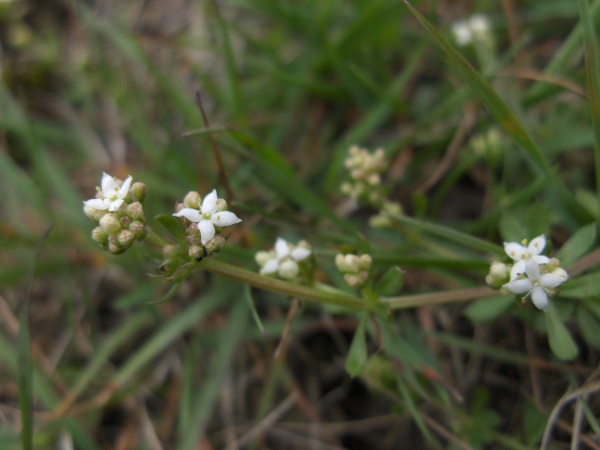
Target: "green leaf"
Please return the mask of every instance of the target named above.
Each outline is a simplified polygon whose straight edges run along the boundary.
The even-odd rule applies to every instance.
[[[156,215],[155,220],[165,228],[176,240],[181,241],[185,241],[186,237],[181,224],[180,220],[171,215],[165,214],[161,214],[157,216]]]
[[[564,360],[568,360],[572,359],[577,355],[578,351],[577,347],[572,337],[561,319],[553,301],[550,301],[546,315],[546,321],[549,343],[550,348],[557,358]]]
[[[377,296],[393,296],[398,294],[402,289],[404,285],[404,272],[398,267],[394,266],[387,270],[385,274],[379,279],[375,286],[374,291]]]
[[[367,362],[368,355],[365,328],[366,330],[366,325],[369,315],[364,314],[355,332],[346,360],[345,367],[348,373],[353,377],[360,376],[364,370]]]
[[[581,307],[576,309],[576,317],[582,336],[589,345],[597,348],[600,347],[600,333],[597,332],[600,328],[600,323],[596,317],[585,307]]]
[[[249,307],[255,322],[258,327],[263,335],[266,336],[267,334],[264,327],[257,310],[252,296],[251,289],[249,285],[245,284],[243,287],[243,295]]]
[[[567,282],[564,287],[561,287],[560,292],[561,297],[574,298],[581,298],[583,299],[598,295],[598,287],[600,284],[600,272],[594,272],[592,273],[577,277]]]
[[[594,244],[596,239],[597,227],[597,223],[592,223],[581,228],[567,241],[557,253],[556,256],[561,262],[561,266],[565,268],[569,267],[572,264],[579,258],[589,251]]]
[[[504,296],[500,295],[480,300],[469,305],[463,312],[464,315],[469,318],[472,322],[479,323],[487,322],[497,318],[509,309],[514,303],[514,296]]]

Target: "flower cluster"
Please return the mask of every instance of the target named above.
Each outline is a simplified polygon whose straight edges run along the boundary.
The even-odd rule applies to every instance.
[[[234,213],[227,211],[228,207],[227,202],[223,199],[218,198],[216,190],[212,190],[203,200],[197,192],[193,191],[188,193],[185,198],[183,203],[178,205],[176,209],[178,211],[172,216],[186,218],[186,239],[189,246],[188,255],[197,260],[208,255],[219,252],[225,243],[225,238],[220,235],[222,228],[241,222],[241,220]]]
[[[529,244],[524,240],[520,243],[504,243],[505,253],[515,262],[511,265],[498,262],[492,263],[489,273],[486,278],[486,282],[492,287],[497,289],[502,288],[516,294],[526,294],[524,298],[530,297],[534,305],[541,310],[546,311],[548,303],[548,295],[555,295],[557,287],[569,279],[566,271],[560,267],[560,262],[555,258],[551,259],[541,254],[546,244],[545,236],[541,235],[533,239]]]
[[[365,286],[369,278],[369,273],[372,263],[372,256],[365,254],[359,256],[354,254],[338,254],[335,259],[336,266],[343,275],[345,283],[352,289],[360,289]]]
[[[487,17],[477,14],[467,19],[457,21],[452,24],[451,29],[457,44],[463,47],[477,41],[484,43],[489,46],[493,46],[494,39]]]
[[[387,168],[387,164],[384,152],[381,148],[372,153],[365,149],[357,146],[352,146],[349,151],[349,155],[345,161],[345,165],[350,173],[351,181],[342,184],[341,189],[342,193],[351,197],[361,203],[378,207],[381,205],[384,199],[383,189],[381,183],[381,176]]]
[[[124,181],[119,180],[103,172],[101,184],[97,189],[96,198],[84,202],[84,213],[93,220],[97,226],[92,233],[92,238],[101,245],[103,249],[113,254],[121,254],[131,247],[135,240],[142,241],[147,235],[146,221],[142,204],[146,194],[146,185],[138,182],[132,185],[132,177],[130,176]]]
[[[310,263],[309,256],[313,253],[310,246],[306,241],[301,241],[295,246],[281,238],[277,238],[274,249],[270,251],[262,251],[257,253],[255,257],[256,261],[261,268],[260,273],[264,275],[277,275],[281,278],[287,280],[292,280],[304,284],[310,284]]]

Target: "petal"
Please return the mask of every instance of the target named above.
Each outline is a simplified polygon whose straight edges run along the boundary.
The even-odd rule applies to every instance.
[[[84,201],[84,206],[85,206],[98,210],[104,210],[108,209],[108,205],[106,205],[102,199],[90,199],[92,200]]]
[[[547,264],[550,262],[550,258],[546,257],[548,256],[538,255],[532,255],[531,258],[534,261],[538,264]]]
[[[510,280],[514,280],[520,275],[524,273],[525,273],[525,262],[524,260],[520,260],[516,262],[515,263],[511,269],[510,278]]]
[[[525,261],[525,271],[528,277],[532,282],[540,279],[540,270],[539,265],[533,260],[529,259]]]
[[[201,236],[202,244],[205,244],[213,238],[215,234],[215,230],[213,222],[210,220],[201,220],[198,225],[199,230]]]
[[[299,261],[303,260],[308,257],[311,253],[311,250],[308,249],[303,247],[297,247],[291,252],[291,256],[295,261]]]
[[[522,294],[528,292],[532,289],[533,285],[530,279],[521,279],[519,280],[512,281],[503,285],[503,287],[516,294]]]
[[[537,286],[532,289],[531,296],[532,301],[537,308],[543,311],[546,311],[548,303],[548,297],[546,291],[542,288]]]
[[[201,221],[202,219],[201,215],[199,211],[191,208],[185,208],[183,209],[177,213],[173,214],[173,216],[178,217],[184,217],[193,222],[197,223]]]
[[[506,243],[505,241],[504,245],[504,249],[507,255],[512,259],[516,261],[520,260],[524,254],[525,254],[526,250],[523,246],[517,243]]]
[[[261,274],[268,274],[275,273],[279,268],[279,263],[277,259],[273,259],[268,261],[267,262],[260,271]]]
[[[540,278],[540,286],[547,288],[554,288],[568,280],[554,273],[545,273]]]
[[[112,202],[108,208],[109,211],[112,212],[117,211],[124,202],[122,199],[117,199]]]
[[[206,195],[203,201],[201,209],[203,214],[211,214],[217,211],[217,193],[215,188],[212,192]]]
[[[529,244],[527,248],[528,253],[531,255],[539,255],[543,250],[545,248],[546,242],[544,235],[540,235],[532,240]]]
[[[105,196],[119,190],[119,186],[114,177],[111,176],[105,173],[103,173],[103,175],[101,183],[101,188],[102,192]]]
[[[120,189],[119,188],[119,193],[121,197],[125,197],[129,191],[131,184],[133,179],[132,176],[128,176],[128,177],[123,183]]]
[[[218,212],[212,215],[212,220],[215,225],[222,227],[229,226],[241,222],[241,220],[234,213],[226,211]]]
[[[277,255],[278,259],[282,259],[286,257],[290,254],[290,251],[288,243],[283,239],[279,237],[276,241],[275,246],[275,251]]]

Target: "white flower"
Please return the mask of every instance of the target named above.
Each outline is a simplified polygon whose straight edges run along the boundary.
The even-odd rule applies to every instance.
[[[540,254],[543,250],[546,244],[546,241],[544,235],[540,235],[532,240],[525,248],[527,241],[523,240],[522,245],[517,243],[504,243],[504,248],[507,255],[516,262],[511,269],[510,280],[514,280],[525,271],[525,265],[526,261],[531,260],[538,264],[547,264],[551,261],[549,258]]]
[[[471,43],[475,40],[478,39],[484,42],[488,42],[490,40],[491,34],[489,23],[486,17],[482,15],[473,15],[471,18],[457,21],[452,24],[451,29],[456,41],[459,46],[465,46]]]
[[[218,199],[216,190],[214,190],[205,197],[199,210],[189,208],[185,208],[173,215],[177,217],[184,217],[193,222],[198,223],[198,227],[203,245],[212,239],[216,233],[215,226],[220,227],[231,226],[242,221],[233,213],[228,211],[218,211]]]
[[[528,277],[515,280],[505,284],[503,287],[516,294],[520,294],[527,293],[525,297],[531,296],[532,301],[537,308],[541,310],[546,311],[548,303],[548,293],[554,293],[553,289],[567,280],[568,276],[564,270],[561,272],[550,272],[540,275],[540,267],[534,260],[530,259],[525,262],[525,272]]]
[[[125,196],[128,194],[132,181],[132,177],[130,175],[121,185],[117,180],[117,179],[103,172],[103,176],[101,182],[101,189],[99,186],[97,189],[101,197],[83,202],[85,206],[98,210],[107,210],[111,212],[117,211],[124,201]]]
[[[303,247],[297,247],[292,250],[290,245],[283,238],[278,238],[275,244],[275,253],[272,258],[267,260],[263,259],[261,260],[265,263],[260,271],[261,274],[270,274],[278,272],[281,277],[287,279],[294,279],[298,273],[299,269],[297,262],[306,259],[311,253],[310,249]]]

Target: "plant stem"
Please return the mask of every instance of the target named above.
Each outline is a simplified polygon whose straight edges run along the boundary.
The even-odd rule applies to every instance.
[[[452,303],[463,302],[499,295],[498,291],[496,291],[486,286],[473,288],[453,290],[440,292],[412,295],[393,297],[379,297],[378,302],[386,304],[392,309],[402,309]]]
[[[374,307],[371,303],[340,291],[332,292],[328,290],[327,292],[313,288],[299,285],[265,276],[248,270],[236,267],[212,258],[205,258],[195,266],[207,271],[222,275],[228,278],[262,289],[293,297],[297,297],[322,303],[337,305],[357,310],[363,310],[372,311]]]

